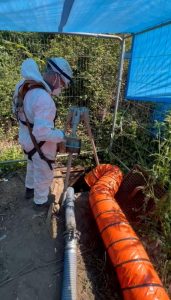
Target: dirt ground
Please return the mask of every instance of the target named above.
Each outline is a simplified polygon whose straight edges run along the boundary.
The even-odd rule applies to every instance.
[[[64,222],[62,214],[58,219],[58,235],[54,241],[51,237],[46,223],[47,217],[47,211],[39,212],[35,211],[32,205],[32,200],[25,200],[24,195],[24,171],[18,171],[9,175],[0,180],[0,299],[5,300],[51,300],[60,299],[61,288],[62,284],[63,261],[64,245],[63,235],[64,229]],[[77,228],[80,233],[80,239],[78,243],[77,270],[78,300],[109,299],[122,299],[119,293],[118,283],[113,272],[110,267],[103,247],[98,234],[95,223],[91,215],[88,203],[88,192],[76,193],[76,214]]]

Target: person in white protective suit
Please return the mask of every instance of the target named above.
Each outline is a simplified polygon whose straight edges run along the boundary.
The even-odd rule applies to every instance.
[[[38,207],[47,206],[50,204],[48,200],[49,188],[53,179],[53,170],[55,155],[56,157],[57,144],[65,140],[64,131],[54,128],[54,121],[56,114],[56,107],[51,95],[59,95],[62,89],[67,87],[72,80],[72,70],[68,62],[63,58],[57,57],[55,58],[48,59],[46,68],[44,74],[42,76],[36,63],[33,59],[27,59],[22,63],[21,70],[21,74],[23,78],[16,86],[14,97],[13,111],[17,106],[17,97],[21,87],[25,82],[27,80],[31,80],[42,85],[41,87],[38,86],[28,89],[24,97],[23,104],[23,110],[18,111],[19,129],[19,142],[27,155],[28,155],[26,178],[25,180],[26,194],[27,199],[34,197],[33,202]],[[32,133],[42,152],[47,161],[41,158],[33,142],[27,125],[26,118],[32,129]]]

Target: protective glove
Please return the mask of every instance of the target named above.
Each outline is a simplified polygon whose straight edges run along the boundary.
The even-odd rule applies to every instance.
[[[66,146],[65,131],[63,130],[61,130],[63,134],[63,139],[65,140],[61,141],[63,142],[57,143],[57,152],[60,153],[66,153]]]
[[[57,152],[60,153],[66,153],[66,141],[64,141],[57,144]]]

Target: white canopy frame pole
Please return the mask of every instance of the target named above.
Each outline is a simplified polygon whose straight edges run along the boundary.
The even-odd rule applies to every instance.
[[[66,33],[63,32],[58,34],[67,35],[81,36],[88,37],[104,38],[107,39],[116,39],[120,41],[121,43],[123,40],[124,39],[120,36],[112,34],[103,34],[89,33],[81,32],[83,33],[79,32],[81,33],[74,32],[70,32]]]
[[[123,70],[124,62],[125,46],[125,39],[123,38],[121,42],[121,50],[119,66],[118,80],[117,93],[116,99],[115,108],[113,119],[113,123],[111,136],[109,149],[112,150],[113,143],[115,132],[117,117],[118,108],[120,95],[121,89],[122,80]]]

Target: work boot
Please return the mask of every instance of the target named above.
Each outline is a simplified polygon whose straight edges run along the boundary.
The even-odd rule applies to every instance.
[[[33,202],[33,208],[38,211],[38,210],[47,209],[49,208],[51,204],[53,204],[54,201],[55,200],[50,197],[48,197],[48,201],[42,204],[35,204],[37,203]]]
[[[34,197],[34,189],[31,189],[26,187],[25,192],[25,199],[30,199]]]

